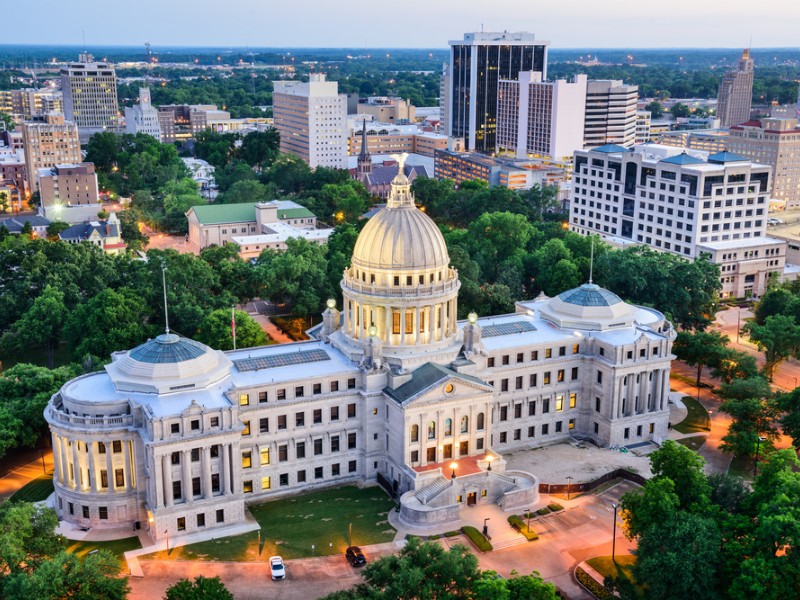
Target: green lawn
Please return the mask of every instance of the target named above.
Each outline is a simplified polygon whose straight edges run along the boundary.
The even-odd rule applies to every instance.
[[[697,436],[693,436],[676,440],[678,443],[688,447],[696,452],[705,444],[706,439],[706,435],[699,435]]]
[[[142,547],[138,537],[135,536],[118,540],[108,541],[72,541],[66,550],[80,557],[86,556],[89,552],[102,549],[107,550],[118,557],[121,563],[124,563],[124,552],[141,548]]]
[[[685,395],[682,400],[688,410],[687,418],[672,427],[682,433],[692,433],[709,431],[709,416],[707,410],[695,399]]]
[[[340,487],[250,506],[250,510],[261,526],[262,560],[276,553],[287,559],[343,553],[348,544],[348,527],[352,522],[352,544],[367,545],[391,541],[396,531],[388,524],[387,513],[394,508],[394,504],[380,487],[359,488],[352,486]],[[222,538],[175,548],[167,555],[165,551],[149,555],[145,558],[181,560],[258,561],[258,531],[246,534]]]
[[[602,556],[593,558],[586,560],[587,564],[593,568],[604,577],[610,576],[615,578],[621,576],[635,583],[632,572],[632,568],[636,558],[632,555],[623,555],[617,554],[615,557],[615,562],[613,562],[611,556]]]
[[[15,501],[36,502],[46,500],[54,490],[52,474],[40,476],[32,480],[12,495],[8,501]]]
[[[731,462],[728,470],[728,474],[740,477],[751,482],[753,480],[754,466],[754,456],[743,456],[741,457],[734,457]],[[764,457],[762,456],[759,461],[761,467],[763,465]]]

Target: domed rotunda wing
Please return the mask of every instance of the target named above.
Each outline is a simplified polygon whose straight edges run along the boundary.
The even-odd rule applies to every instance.
[[[603,330],[621,327],[629,327],[633,325],[637,312],[637,307],[626,303],[615,294],[595,284],[587,283],[573,289],[563,292],[546,302],[539,310],[542,317],[560,327],[588,330]]]

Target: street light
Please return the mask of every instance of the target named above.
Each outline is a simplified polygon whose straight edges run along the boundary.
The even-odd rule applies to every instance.
[[[488,539],[488,529],[487,522],[491,519],[488,517],[484,519],[483,530],[483,534],[484,538]]]
[[[757,439],[757,448],[754,466],[754,478],[757,477],[757,469],[759,460],[760,444],[765,441],[766,441],[766,437],[759,436]]]
[[[491,464],[494,459],[495,458],[491,455],[487,455],[486,460],[488,464],[487,471],[492,471],[492,467]]]
[[[615,551],[616,529],[616,524],[618,504],[612,502],[612,506],[614,510],[613,524],[612,545],[612,562],[616,563],[615,562]]]
[[[531,509],[529,508],[526,509],[527,517],[527,528],[530,533],[530,527]]]
[[[455,480],[456,478],[455,470],[457,466],[457,464],[456,462],[452,462],[450,465],[451,469],[452,469],[451,480]]]
[[[169,557],[170,551],[169,546],[169,542],[168,529],[165,529],[166,541],[166,548],[167,554]]]
[[[570,495],[570,489],[571,481],[573,478],[572,476],[568,476],[566,477],[567,483],[567,496],[566,498],[568,502]]]

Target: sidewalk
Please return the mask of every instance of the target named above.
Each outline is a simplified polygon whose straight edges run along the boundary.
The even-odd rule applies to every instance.
[[[45,448],[44,453],[45,470],[43,472],[42,458],[39,450],[34,450],[36,458],[18,466],[14,467],[6,474],[0,477],[0,501],[5,500],[32,480],[45,474],[53,474],[54,467],[52,450]]]

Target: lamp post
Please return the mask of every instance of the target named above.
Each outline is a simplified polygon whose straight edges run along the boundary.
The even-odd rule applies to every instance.
[[[351,546],[352,546],[352,523],[353,522],[349,523],[348,536],[348,547]]]
[[[487,471],[492,471],[492,467],[491,464],[494,459],[495,458],[491,455],[487,455],[486,460],[488,463]]]
[[[757,441],[757,448],[754,466],[754,478],[757,477],[757,471],[759,459],[760,446],[761,442],[766,441],[766,438],[762,437],[763,436],[758,436]]]
[[[45,463],[44,450],[40,450],[41,462],[42,462],[43,474],[46,474],[46,468]]]
[[[488,529],[487,522],[491,519],[488,517],[484,518],[483,531],[483,535],[488,541]]]
[[[573,478],[572,476],[568,476],[566,477],[567,483],[567,492],[566,497],[567,501],[569,500],[570,496],[570,491],[571,481]]]
[[[457,466],[457,464],[456,462],[452,462],[450,465],[452,471],[451,475],[451,479],[453,482],[456,478],[456,475],[455,470]]]
[[[527,519],[527,528],[530,533],[530,527],[531,509],[529,508],[526,509]]]
[[[615,562],[615,552],[616,530],[616,524],[618,504],[612,502],[612,506],[614,510],[613,524],[612,543],[612,562],[616,563]]]
[[[166,543],[166,548],[167,554],[169,557],[170,551],[169,546],[169,542],[168,529],[165,529]]]

